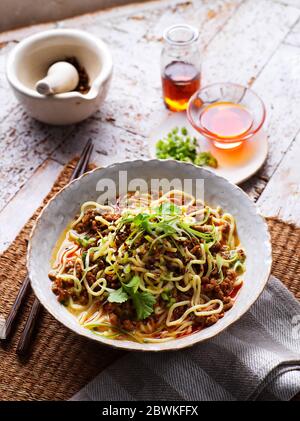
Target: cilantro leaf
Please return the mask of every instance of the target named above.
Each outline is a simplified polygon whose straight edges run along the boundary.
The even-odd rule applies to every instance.
[[[140,284],[140,278],[136,274],[130,281],[130,282],[126,284],[122,283],[122,287],[131,298],[136,311],[138,320],[142,320],[148,317],[153,311],[153,307],[156,301],[155,297],[151,293],[147,292],[137,292]]]
[[[126,284],[122,283],[122,286],[125,291],[131,295],[136,293],[140,284],[140,280],[139,276],[134,276],[130,281],[130,282]]]
[[[137,320],[142,320],[146,318],[150,315],[151,315],[153,311],[153,307],[156,301],[155,297],[152,294],[148,292],[142,292],[140,293],[138,292],[132,296],[133,303],[135,307],[137,315]]]
[[[142,320],[148,317],[153,311],[153,307],[156,301],[155,297],[151,293],[147,292],[137,292],[140,284],[140,280],[139,276],[135,276],[126,284],[122,283],[122,287],[117,290],[110,292],[108,297],[108,301],[114,303],[122,303],[126,302],[130,298],[131,298],[136,311],[137,317],[138,320]]]
[[[145,214],[141,213],[137,215],[136,215],[132,222],[135,226],[144,230],[151,234],[152,232],[151,228],[151,224],[149,220],[151,216],[150,214]]]
[[[108,300],[109,302],[114,303],[122,303],[127,301],[129,297],[128,298],[128,294],[124,291],[122,287],[117,290],[115,290],[109,293]]]

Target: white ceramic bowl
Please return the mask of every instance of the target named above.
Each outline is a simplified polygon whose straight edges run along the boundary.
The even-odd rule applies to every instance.
[[[62,125],[76,123],[85,119],[95,112],[105,99],[112,74],[112,57],[106,44],[98,38],[84,31],[71,29],[54,29],[41,32],[28,37],[19,43],[10,54],[7,61],[6,72],[7,78],[17,98],[24,107],[29,115],[41,121],[49,124]],[[85,95],[75,91],[48,96],[41,95],[35,89],[36,82],[45,76],[50,65],[55,62],[72,56],[76,57],[81,65],[85,68],[89,76],[91,89]]]
[[[183,348],[210,338],[221,332],[242,316],[259,297],[268,279],[271,268],[271,251],[270,238],[265,220],[258,214],[256,206],[242,190],[225,179],[216,175],[210,171],[187,163],[182,163],[172,160],[163,161],[157,160],[136,160],[112,165],[106,168],[98,168],[86,174],[68,185],[50,201],[39,217],[30,237],[28,252],[28,270],[33,290],[40,301],[53,316],[70,329],[78,334],[115,347],[133,350],[153,351],[174,350]],[[67,310],[64,306],[58,303],[57,298],[51,290],[51,284],[48,278],[48,273],[50,269],[50,259],[53,248],[61,233],[79,210],[81,204],[88,200],[96,200],[99,195],[99,181],[106,179],[114,180],[118,186],[119,171],[127,171],[128,182],[136,177],[143,178],[148,184],[152,178],[165,178],[171,180],[175,178],[186,179],[204,179],[205,201],[212,206],[220,205],[223,209],[229,212],[236,218],[238,233],[247,255],[245,281],[243,286],[232,309],[225,313],[225,316],[214,325],[194,334],[168,342],[157,344],[142,344],[129,341],[112,340],[96,335],[79,325],[75,318]]]

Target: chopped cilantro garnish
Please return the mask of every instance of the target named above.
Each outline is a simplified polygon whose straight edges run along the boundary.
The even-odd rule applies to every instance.
[[[199,166],[209,166],[215,168],[219,167],[218,166],[218,163],[215,157],[209,152],[202,152],[198,154],[195,160],[195,164]]]
[[[167,134],[167,136],[157,142],[156,147],[156,154],[157,158],[164,159],[172,158],[179,161],[191,162],[199,166],[207,165],[217,169],[218,163],[215,157],[209,152],[203,152],[197,153],[197,140],[195,137],[191,138],[188,133],[188,130],[184,127],[180,131],[177,127]]]

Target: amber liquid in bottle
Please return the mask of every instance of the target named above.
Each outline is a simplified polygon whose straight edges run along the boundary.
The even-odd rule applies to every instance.
[[[191,64],[181,61],[173,61],[165,67],[162,77],[162,84],[164,100],[167,107],[172,111],[183,111],[187,109],[187,105],[190,98],[200,87],[200,72]]]

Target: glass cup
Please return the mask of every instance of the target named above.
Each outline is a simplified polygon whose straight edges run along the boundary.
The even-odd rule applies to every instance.
[[[215,146],[222,149],[231,149],[239,146],[245,141],[251,138],[260,130],[264,123],[266,116],[266,112],[264,104],[260,97],[250,89],[241,85],[230,83],[217,83],[202,88],[193,95],[188,103],[187,116],[189,121],[198,132],[208,139],[214,142]],[[217,130],[212,130],[213,126]],[[210,116],[207,112],[210,111]]]

